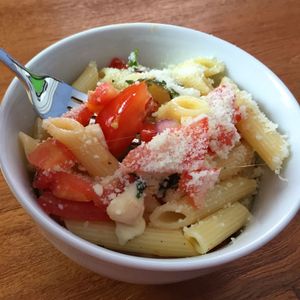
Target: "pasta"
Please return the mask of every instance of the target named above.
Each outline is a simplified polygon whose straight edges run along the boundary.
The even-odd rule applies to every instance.
[[[222,242],[231,235],[244,226],[249,219],[250,215],[246,207],[239,203],[235,203],[228,207],[224,208],[209,216],[195,224],[189,227],[184,228],[184,235],[201,255],[206,253]]]
[[[259,155],[266,163],[273,172],[279,174],[281,168],[284,160],[289,155],[288,144],[284,137],[276,129],[278,126],[270,121],[263,112],[261,112],[257,104],[252,100],[250,95],[245,92],[241,92],[233,82],[229,78],[224,78],[223,82],[232,84],[236,90],[237,98],[237,105],[244,108],[246,111],[246,117],[237,124],[237,127],[243,137],[248,143]]]
[[[182,119],[189,117],[195,117],[201,114],[205,114],[209,113],[209,108],[208,104],[204,101],[202,101],[198,98],[190,96],[179,96],[162,105],[154,115],[158,120],[165,119],[169,119],[177,121],[180,123]]]
[[[86,93],[91,90],[94,90],[98,81],[98,72],[97,65],[95,61],[91,61],[87,66],[80,76],[76,79],[72,85],[75,88],[82,92]]]
[[[214,59],[211,59],[199,57],[194,59],[188,60],[182,63],[175,66],[172,70],[172,74],[178,82],[184,86],[189,87],[195,88],[200,91],[201,95],[205,95],[209,93],[213,88],[213,81],[210,77],[217,74],[224,72],[224,64]]]
[[[242,143],[233,148],[226,159],[221,159],[217,160],[216,165],[219,168],[221,168],[220,175],[219,177],[221,181],[229,178],[238,174],[246,168],[253,163],[254,156],[254,152],[251,148],[250,146],[245,143]]]
[[[160,69],[151,69],[140,65],[137,60],[137,50],[130,54],[127,64],[118,58],[112,60],[109,67],[104,67],[98,72],[96,62],[91,62],[72,86],[88,94],[88,102],[59,117],[36,121],[34,139],[23,133],[19,134],[28,161],[34,173],[32,186],[37,192],[37,202],[46,213],[59,219],[71,232],[91,242],[113,250],[140,255],[166,257],[186,257],[207,253],[244,227],[251,216],[250,210],[259,186],[261,168],[257,163],[257,153],[269,168],[278,174],[288,154],[288,145],[285,137],[278,132],[275,125],[264,115],[246,92],[240,91],[236,84],[225,76],[225,65],[217,59],[198,57]]]
[[[79,222],[68,220],[65,221],[67,227],[70,231],[83,238],[94,243],[101,245],[107,248],[119,251],[126,252],[160,256],[163,257],[179,257],[194,256],[198,254],[188,241],[184,237],[182,232],[178,230],[166,230],[147,227],[143,234],[124,245],[120,245],[115,234],[115,227],[112,223],[100,222]]]
[[[26,157],[28,157],[28,154],[32,152],[37,146],[39,142],[39,140],[35,139],[28,135],[22,132],[19,132],[19,138],[23,147]]]
[[[66,118],[52,118],[44,121],[43,128],[53,137],[65,145],[74,153],[76,157],[91,176],[103,176],[112,175],[117,168],[118,164],[117,160],[112,156],[103,143],[99,143],[99,140],[103,140],[103,136],[100,127],[91,125],[84,128],[81,124],[74,120]]]
[[[229,204],[237,201],[256,192],[257,185],[255,180],[241,177],[234,177],[236,178],[229,179],[218,184],[207,194],[205,201],[205,207],[200,209],[196,209],[184,199],[168,202],[156,208],[150,216],[151,225],[158,228],[173,229],[178,229],[191,224],[213,213]]]

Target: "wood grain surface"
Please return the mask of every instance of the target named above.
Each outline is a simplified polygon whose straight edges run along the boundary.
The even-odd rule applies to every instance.
[[[3,178],[0,176],[0,299],[122,299],[126,300],[147,299],[300,299],[300,218],[299,214],[280,235],[261,249],[227,266],[223,270],[189,281],[170,285],[152,286],[127,284],[107,279],[80,267],[61,254],[45,240],[33,222],[26,214],[11,194]],[[0,46],[25,63],[40,51],[54,42],[69,35],[92,27],[115,23],[132,22],[154,22],[175,24],[193,28],[216,35],[237,45],[254,55],[274,71],[285,83],[299,100],[300,97],[300,0],[223,0],[219,1],[197,0],[137,1],[133,0],[98,1],[48,0],[0,0]],[[0,64],[0,100],[13,77],[9,71]]]

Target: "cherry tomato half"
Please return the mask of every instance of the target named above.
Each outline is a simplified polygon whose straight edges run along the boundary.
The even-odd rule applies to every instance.
[[[122,156],[137,134],[142,128],[143,122],[147,114],[147,104],[151,97],[150,93],[149,93],[145,82],[131,85],[119,93],[119,95],[105,107],[97,117],[96,122],[100,124],[107,142],[109,149],[113,155],[118,158]]]

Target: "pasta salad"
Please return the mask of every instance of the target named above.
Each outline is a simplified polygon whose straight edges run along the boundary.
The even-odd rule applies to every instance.
[[[239,89],[237,85],[225,75],[225,64],[214,58],[197,57],[162,69],[151,69],[139,64],[137,49],[130,54],[127,63],[118,58],[113,58],[109,66],[99,70],[95,62],[90,63],[72,86],[88,94],[88,101],[57,118],[37,119],[33,137],[21,132],[19,136],[24,148],[29,167],[34,174],[32,185],[37,195],[37,202],[44,211],[66,226],[70,231],[87,240],[110,249],[128,253],[150,256],[171,257],[185,257],[204,254],[229,241],[247,224],[251,217],[251,204],[258,187],[261,165],[266,165],[278,175],[285,159],[289,156],[288,144],[284,136],[277,131],[277,126],[266,117],[248,93]]]

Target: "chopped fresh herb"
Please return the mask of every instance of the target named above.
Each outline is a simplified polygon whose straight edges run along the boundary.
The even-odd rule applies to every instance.
[[[127,62],[128,67],[137,67],[139,65],[138,60],[138,49],[136,49],[130,53],[128,59],[128,64]]]
[[[136,81],[132,80],[125,80],[126,83],[130,85],[134,83]]]
[[[179,92],[178,94],[174,89],[167,88],[167,84],[164,80],[160,81],[155,79],[147,79],[146,82],[149,86],[150,85],[154,84],[162,87],[167,90],[171,98],[172,99],[178,96],[179,96]]]
[[[180,95],[179,94],[178,92],[177,92],[173,89],[169,89],[168,91],[169,91],[170,96],[172,99]]]
[[[166,194],[166,192],[169,188],[173,188],[177,186],[179,181],[179,175],[176,173],[175,173],[166,178],[160,183],[159,188],[157,195],[158,198],[164,198]]]
[[[144,191],[147,186],[145,181],[143,181],[140,177],[136,182],[137,192],[136,197],[137,199],[141,198],[141,195],[142,197]]]

